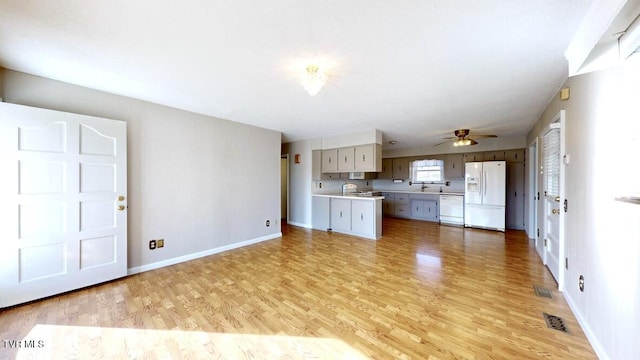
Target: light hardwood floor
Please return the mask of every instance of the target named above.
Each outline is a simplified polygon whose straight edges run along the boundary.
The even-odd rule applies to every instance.
[[[534,249],[523,232],[511,231],[504,233],[444,226],[426,222],[385,218],[383,238],[378,242],[339,234],[287,227],[282,238],[129,277],[108,283],[0,311],[0,357],[14,358],[18,352],[3,341],[15,339],[46,340],[42,348],[30,350],[27,357],[44,352],[69,355],[71,346],[78,359],[91,354],[92,358],[175,358],[208,357],[247,358],[318,358],[355,357],[354,351],[367,358],[462,359],[591,359],[597,358],[550,274],[541,263]],[[547,328],[542,312],[562,317],[568,326],[569,334]],[[535,296],[533,284],[554,290],[552,299]],[[35,327],[38,323],[58,326]]]

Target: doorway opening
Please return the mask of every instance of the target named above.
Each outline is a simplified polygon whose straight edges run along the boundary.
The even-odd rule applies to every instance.
[[[282,232],[286,231],[289,207],[289,154],[282,154],[280,163],[281,165],[281,230]]]

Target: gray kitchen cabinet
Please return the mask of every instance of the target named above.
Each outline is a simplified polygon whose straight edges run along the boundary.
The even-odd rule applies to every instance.
[[[345,148],[341,148],[337,149],[338,167],[338,171],[342,172],[346,172],[353,171],[355,167],[355,151],[354,147],[347,147]]]
[[[392,179],[410,179],[410,163],[409,158],[404,157],[402,158],[393,158],[392,163],[393,168],[392,169]]]
[[[422,220],[434,221],[438,221],[438,205],[436,200],[419,200],[411,200],[411,218]]]
[[[355,171],[375,171],[376,165],[376,144],[369,144],[365,145],[356,146],[355,149],[354,167]]]
[[[354,235],[365,236],[371,236],[374,234],[375,218],[375,202],[364,200],[351,200],[351,231]]]
[[[347,199],[337,198],[331,198],[330,207],[331,229],[335,231],[342,232],[351,232],[351,200]]]
[[[500,161],[505,160],[505,152],[503,151],[488,151],[483,153],[483,161]]]
[[[395,200],[394,193],[382,193],[382,196],[384,196],[384,198],[382,201],[382,208],[383,214],[388,215],[394,215],[395,213],[394,207],[395,203]]]
[[[314,198],[323,198],[330,199],[329,207],[330,209],[330,230],[337,232],[359,236],[375,240],[379,239],[382,235],[382,199],[378,198],[360,199],[354,198],[316,195]],[[320,210],[324,210],[324,200],[319,200],[316,205]],[[318,225],[320,230],[323,225],[319,220]]]
[[[409,194],[410,206],[410,217],[414,219],[432,221],[439,221],[439,216],[438,203],[439,195],[425,194]]]
[[[526,154],[525,149],[514,149],[510,150],[506,150],[505,153],[505,159],[508,163],[511,162],[525,162],[525,156]]]
[[[324,197],[312,196],[312,228],[318,230],[327,231],[331,227],[330,222],[330,197]]]
[[[400,217],[407,217],[407,218],[411,216],[410,210],[410,203],[408,194],[404,193],[394,193],[394,215]]]
[[[393,159],[391,158],[386,158],[381,160],[381,167],[382,165],[381,171],[378,175],[378,179],[393,179]]]
[[[464,178],[464,167],[463,154],[448,154],[443,156],[444,164],[445,168],[444,169],[444,179],[453,179]]]
[[[323,150],[312,150],[312,180],[316,181],[323,180],[340,180],[340,173],[326,173],[322,171],[322,160]]]
[[[323,173],[330,172],[338,172],[338,149],[330,149],[321,151],[322,157],[321,170]]]
[[[484,153],[482,152],[477,152],[473,153],[465,153],[463,156],[464,161],[465,163],[470,162],[475,162],[484,161]]]

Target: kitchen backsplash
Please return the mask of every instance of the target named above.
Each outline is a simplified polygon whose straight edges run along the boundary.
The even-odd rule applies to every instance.
[[[395,183],[391,180],[382,179],[380,180],[373,180],[373,186],[374,190],[385,190],[408,191],[420,191],[422,184],[409,185],[409,180],[405,180],[401,183]],[[464,179],[455,179],[449,181],[449,186],[437,184],[426,184],[425,192],[439,192],[442,187],[442,192],[464,192]]]
[[[343,184],[348,183],[358,184],[358,191],[368,191],[372,190],[376,191],[385,190],[408,191],[419,191],[422,185],[421,184],[409,185],[409,181],[406,180],[401,183],[394,183],[393,180],[333,180],[313,181],[312,193],[316,194],[341,193]],[[450,186],[433,184],[434,185],[428,185],[424,192],[439,192],[441,187],[443,192],[464,192],[464,179],[456,179],[450,181]]]
[[[323,180],[319,181],[313,181],[312,187],[312,194],[328,194],[333,193],[333,194],[342,192],[342,185],[346,183],[350,183],[358,185],[358,191],[368,191],[373,190],[373,180]]]

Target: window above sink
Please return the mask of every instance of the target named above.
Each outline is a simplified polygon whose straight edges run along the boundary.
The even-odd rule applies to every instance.
[[[435,159],[427,159],[423,160],[414,160],[411,164],[411,181],[414,183],[423,183],[440,184],[444,183],[444,161]]]

